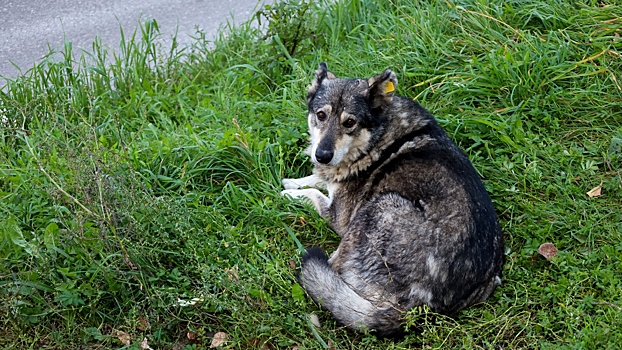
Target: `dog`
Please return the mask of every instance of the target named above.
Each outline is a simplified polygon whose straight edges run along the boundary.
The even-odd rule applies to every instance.
[[[454,316],[462,309],[487,299],[501,282],[503,259],[502,234],[492,202],[476,171],[463,151],[452,141],[430,113],[413,100],[395,95],[398,82],[395,73],[388,69],[368,79],[339,79],[321,62],[307,94],[310,145],[307,151],[314,165],[313,175],[298,179],[283,179],[284,196],[310,201],[318,212],[341,238],[339,245],[329,259],[322,249],[315,247],[306,250],[302,257],[298,279],[312,299],[330,312],[339,323],[355,331],[375,331],[378,336],[388,336],[403,331],[404,312],[426,304],[435,313]]]

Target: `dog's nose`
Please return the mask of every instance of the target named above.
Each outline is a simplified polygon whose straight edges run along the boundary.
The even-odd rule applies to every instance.
[[[334,154],[332,150],[325,150],[318,148],[315,153],[315,157],[318,162],[322,164],[328,164],[332,159]]]

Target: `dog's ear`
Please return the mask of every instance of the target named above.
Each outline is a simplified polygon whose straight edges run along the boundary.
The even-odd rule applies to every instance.
[[[397,85],[397,79],[395,73],[389,69],[376,76],[372,77],[368,80],[370,105],[372,109],[384,108],[386,106],[392,101]]]
[[[326,63],[319,63],[319,68],[314,72],[315,78],[308,90],[307,99],[308,103],[313,97],[324,79],[334,79],[337,77],[333,73],[328,70]]]

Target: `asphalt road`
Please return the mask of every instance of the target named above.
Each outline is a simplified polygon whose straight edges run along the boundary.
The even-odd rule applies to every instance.
[[[47,1],[41,0],[1,0],[0,5],[0,76],[13,77],[29,69],[49,51],[49,47],[54,48],[61,48],[65,38],[72,42],[74,53],[82,49],[89,50],[96,36],[101,37],[104,44],[112,49],[119,48],[121,26],[126,36],[134,32],[140,22],[148,18],[154,18],[158,23],[164,40],[171,38],[177,29],[180,44],[188,44],[197,27],[204,31],[210,39],[215,37],[219,26],[228,20],[237,23],[247,20],[260,5],[259,3],[272,2],[263,0],[142,0],[138,1],[116,0],[51,0]],[[4,79],[0,78],[0,86],[4,85]],[[16,68],[11,61],[21,69]]]

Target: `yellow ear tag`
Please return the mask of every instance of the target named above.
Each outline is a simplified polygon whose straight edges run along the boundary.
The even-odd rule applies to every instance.
[[[385,93],[389,93],[394,91],[395,89],[394,84],[391,81],[387,82],[387,83],[385,87]]]

